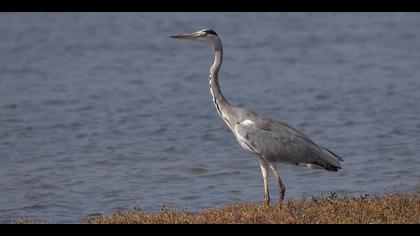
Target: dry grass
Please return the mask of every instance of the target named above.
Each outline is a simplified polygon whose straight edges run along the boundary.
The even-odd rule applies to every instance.
[[[327,197],[323,197],[313,198],[309,201],[302,198],[294,199],[290,199],[282,203],[269,206],[259,203],[234,203],[221,208],[213,208],[204,210],[198,213],[190,213],[186,210],[170,209],[163,209],[157,213],[149,213],[140,208],[135,208],[129,212],[116,212],[111,215],[97,217],[88,219],[83,223],[100,224],[326,224],[337,224],[360,223],[364,224],[379,223],[394,224],[409,223],[420,224],[420,195],[412,194],[404,194],[388,193],[381,196],[374,196],[370,197],[362,196],[355,198],[346,197],[338,198],[334,193]]]
[[[12,219],[11,224],[45,224],[48,222],[44,222],[39,220],[35,220],[24,218],[21,218],[17,219],[13,220]]]

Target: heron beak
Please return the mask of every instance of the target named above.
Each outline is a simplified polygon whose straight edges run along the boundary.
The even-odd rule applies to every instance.
[[[197,38],[198,37],[192,34],[181,34],[179,35],[174,35],[170,36],[170,38],[179,39],[189,40],[193,40]]]

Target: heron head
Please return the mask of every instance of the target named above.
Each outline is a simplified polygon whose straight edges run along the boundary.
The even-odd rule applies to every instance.
[[[170,36],[170,38],[188,40],[196,41],[209,42],[213,42],[216,38],[217,40],[218,36],[216,32],[210,29],[204,29],[190,34],[186,34],[174,35]]]

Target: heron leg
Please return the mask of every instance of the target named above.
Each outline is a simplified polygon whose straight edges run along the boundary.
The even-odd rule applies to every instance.
[[[269,191],[268,186],[268,170],[269,166],[268,163],[264,162],[265,161],[260,161],[260,165],[263,178],[264,184],[264,200],[265,204],[269,205],[270,201]]]
[[[285,187],[277,171],[277,167],[275,165],[271,164],[270,167],[276,180],[279,185],[280,189],[280,201],[283,201],[285,193]]]

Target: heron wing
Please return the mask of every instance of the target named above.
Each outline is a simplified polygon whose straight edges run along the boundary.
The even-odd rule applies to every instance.
[[[254,153],[263,157],[269,161],[274,162],[279,162],[297,164],[301,163],[316,164],[320,165],[327,169],[329,165],[339,168],[340,166],[336,158],[312,141],[302,133],[295,129],[285,124],[278,121],[263,117],[254,116],[253,118],[247,119],[237,123],[235,127],[236,136],[240,144],[246,149]]]

